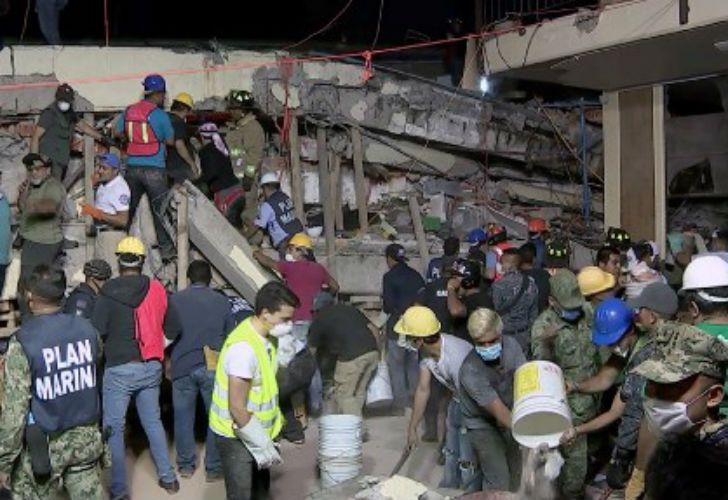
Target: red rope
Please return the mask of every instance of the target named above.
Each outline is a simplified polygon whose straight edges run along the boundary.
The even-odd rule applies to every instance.
[[[103,6],[104,12],[104,18],[105,38],[106,46],[109,47],[110,43],[109,17],[108,8],[108,0],[104,0]]]

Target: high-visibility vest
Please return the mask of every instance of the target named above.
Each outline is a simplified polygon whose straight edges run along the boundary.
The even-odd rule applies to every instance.
[[[252,348],[258,362],[260,372],[261,382],[259,386],[252,385],[247,400],[247,410],[253,414],[272,439],[278,436],[283,426],[283,420],[278,401],[278,387],[276,379],[277,361],[275,347],[271,345],[267,350],[264,340],[255,330],[249,318],[240,324],[227,338],[221,350],[215,374],[215,382],[209,416],[209,426],[216,434],[231,438],[235,437],[232,426],[234,422],[229,411],[228,398],[228,377],[224,369],[224,360],[230,346],[237,343],[245,342]]]
[[[131,156],[154,156],[160,151],[161,145],[149,120],[150,115],[158,108],[156,104],[146,100],[143,100],[127,108],[125,115],[125,131],[128,139],[127,154]]]

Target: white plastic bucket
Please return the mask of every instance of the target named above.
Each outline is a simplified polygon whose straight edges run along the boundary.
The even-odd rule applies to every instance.
[[[393,401],[393,395],[391,385],[391,381],[387,364],[385,361],[379,361],[375,375],[371,380],[367,388],[366,401],[366,406],[371,409],[384,408],[390,406]]]
[[[567,400],[562,371],[556,364],[546,361],[533,361],[523,365],[514,373],[514,402],[512,416],[512,435],[519,444],[528,448],[535,448],[544,443],[553,448],[559,446],[559,440],[563,433],[571,427],[571,415]]]
[[[362,465],[362,418],[354,415],[328,415],[321,418],[319,422],[319,448],[318,461],[322,488],[328,488],[357,476],[361,473]]]

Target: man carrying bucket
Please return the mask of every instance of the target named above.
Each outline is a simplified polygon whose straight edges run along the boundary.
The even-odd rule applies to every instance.
[[[597,373],[596,352],[591,340],[591,335],[588,318],[585,312],[586,305],[576,277],[571,271],[560,269],[550,279],[551,295],[549,299],[550,307],[537,318],[532,328],[532,352],[534,360],[552,361],[562,369],[565,380],[583,380]],[[580,435],[568,446],[561,447],[565,463],[560,474],[560,489],[565,498],[574,499],[583,497],[588,461],[587,439],[585,435]],[[598,402],[596,395],[572,393],[567,397],[574,425],[580,425],[597,416]]]
[[[440,484],[441,488],[459,488],[477,492],[480,485],[474,485],[475,469],[473,451],[462,432],[462,421],[459,395],[459,372],[465,358],[474,349],[470,343],[454,336],[440,332],[441,324],[432,310],[422,306],[414,306],[407,309],[395,327],[395,332],[401,335],[405,335],[412,346],[417,348],[422,355],[419,374],[418,385],[415,392],[413,410],[408,428],[407,447],[413,448],[418,440],[418,428],[430,398],[431,378],[433,376],[454,395],[448,408],[444,455],[445,459],[444,477]]]
[[[468,321],[468,330],[475,345],[463,362],[459,373],[461,402],[463,421],[471,445],[475,450],[483,477],[482,490],[516,491],[519,487],[521,471],[521,456],[519,448],[511,434],[511,409],[513,405],[514,372],[527,361],[519,343],[513,337],[503,335],[503,322],[497,312],[481,308],[472,313]]]

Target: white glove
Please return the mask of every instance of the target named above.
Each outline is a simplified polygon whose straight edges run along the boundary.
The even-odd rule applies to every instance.
[[[246,426],[242,428],[233,427],[235,434],[242,442],[255,459],[259,469],[266,469],[283,462],[281,457],[273,442],[254,415],[250,420]]]

